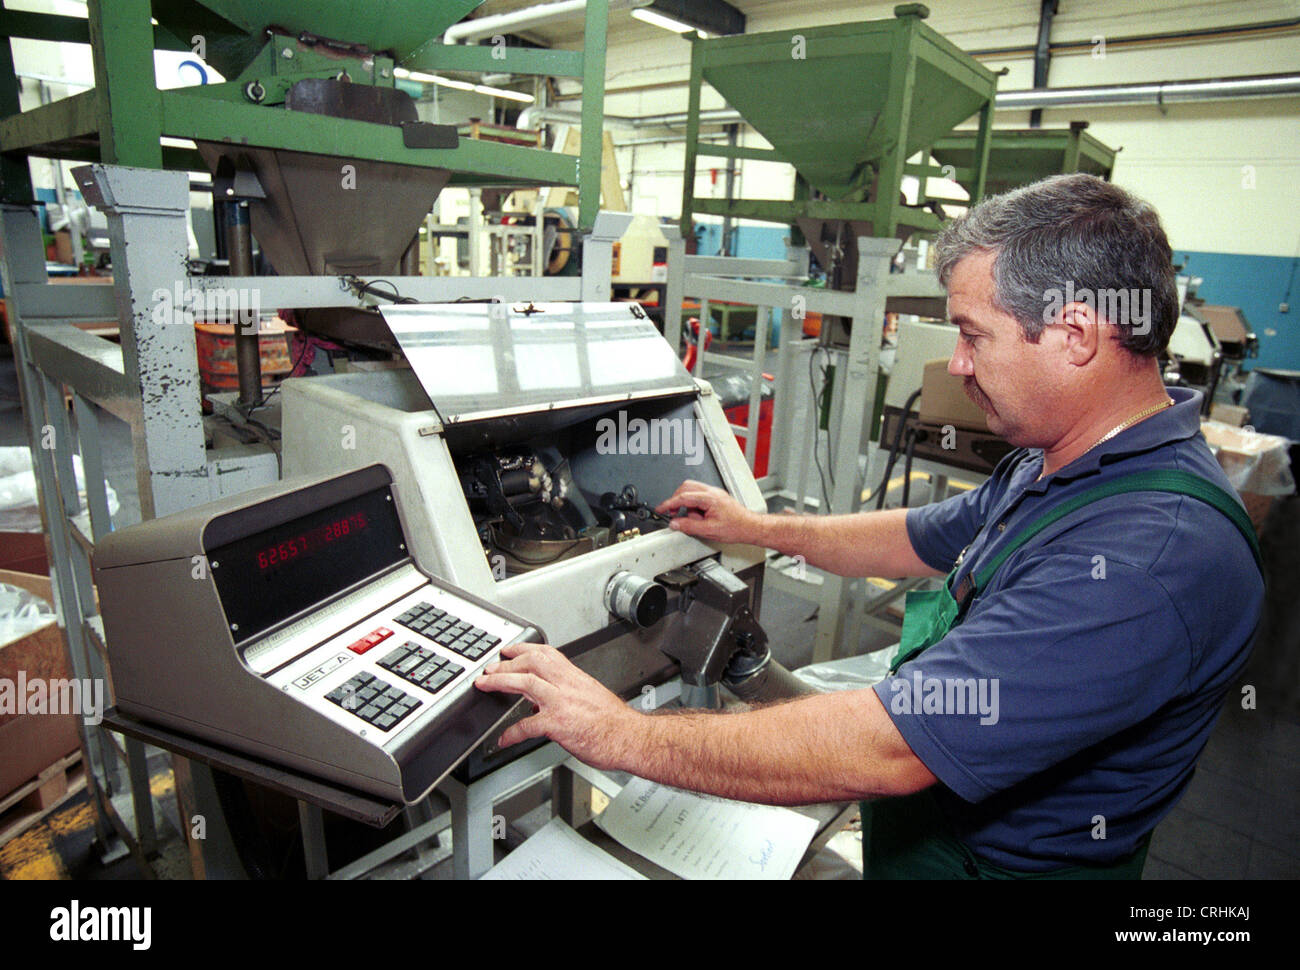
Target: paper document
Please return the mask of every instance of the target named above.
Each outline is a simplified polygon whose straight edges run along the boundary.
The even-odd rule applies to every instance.
[[[625,846],[684,879],[790,879],[816,831],[817,820],[792,810],[701,796],[636,778],[623,789],[595,821],[605,832]]]
[[[646,878],[581,837],[559,818],[555,817],[481,878],[489,880],[632,880]]]

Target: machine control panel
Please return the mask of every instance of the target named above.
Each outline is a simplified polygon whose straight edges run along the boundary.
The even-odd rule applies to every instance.
[[[449,708],[453,699],[472,689],[473,677],[499,655],[501,645],[523,639],[527,628],[467,600],[451,590],[435,587],[409,565],[387,585],[389,593],[416,585],[381,608],[339,630],[334,616],[295,632],[292,644],[318,639],[317,645],[267,674],[268,682],[293,696],[323,716],[358,735],[382,744]],[[252,644],[252,652],[260,657],[259,644]],[[287,652],[282,644],[277,650],[282,656]]]
[[[391,474],[380,464],[328,478],[282,483],[115,532],[97,546],[95,563],[117,708],[129,715],[351,788],[410,803],[421,798],[479,745],[493,741],[521,702],[510,696],[480,692],[473,679],[508,643],[545,640],[541,631],[518,616],[422,572],[412,558]]]

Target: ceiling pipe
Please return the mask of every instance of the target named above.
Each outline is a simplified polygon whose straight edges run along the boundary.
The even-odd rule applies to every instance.
[[[1160,83],[1111,85],[1004,92],[997,93],[995,108],[1002,109],[1047,108],[1104,105],[1168,104],[1178,102],[1197,102],[1300,95],[1300,74],[1288,74],[1238,78],[1164,82]]]
[[[1300,73],[1251,77],[1120,85],[1088,86],[1068,88],[998,92],[994,108],[1001,110],[1109,105],[1161,104],[1292,96],[1300,95]],[[683,111],[642,117],[631,122],[636,129],[677,127],[687,124],[687,113]],[[701,124],[722,125],[745,120],[732,109],[715,109],[699,113]]]
[[[560,2],[540,4],[505,13],[477,18],[460,22],[449,27],[443,34],[443,41],[448,44],[471,43],[500,34],[515,33],[546,24],[552,20],[584,14],[588,0],[560,0]],[[609,10],[613,11],[648,5],[652,0],[609,0]]]
[[[555,108],[531,106],[520,112],[516,122],[516,127],[521,130],[533,128],[545,123],[581,125],[582,117],[580,112]],[[604,115],[605,127],[614,127],[635,128],[637,123],[636,119],[622,116]]]
[[[686,125],[688,118],[687,111],[640,117],[633,120],[633,126],[638,129],[645,128],[672,128]],[[713,109],[700,112],[700,123],[708,125],[723,125],[735,123],[744,123],[745,119],[735,109]]]

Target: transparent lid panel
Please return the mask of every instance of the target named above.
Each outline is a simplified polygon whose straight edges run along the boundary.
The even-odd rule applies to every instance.
[[[644,311],[635,303],[470,303],[462,304],[399,304],[380,308],[385,320],[443,421],[451,423],[554,406],[649,397],[694,390],[694,382]]]

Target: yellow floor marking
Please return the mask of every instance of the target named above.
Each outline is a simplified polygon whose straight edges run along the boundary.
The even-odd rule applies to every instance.
[[[54,845],[52,828],[45,823],[41,823],[0,847],[0,872],[7,880],[64,880],[69,878]]]

